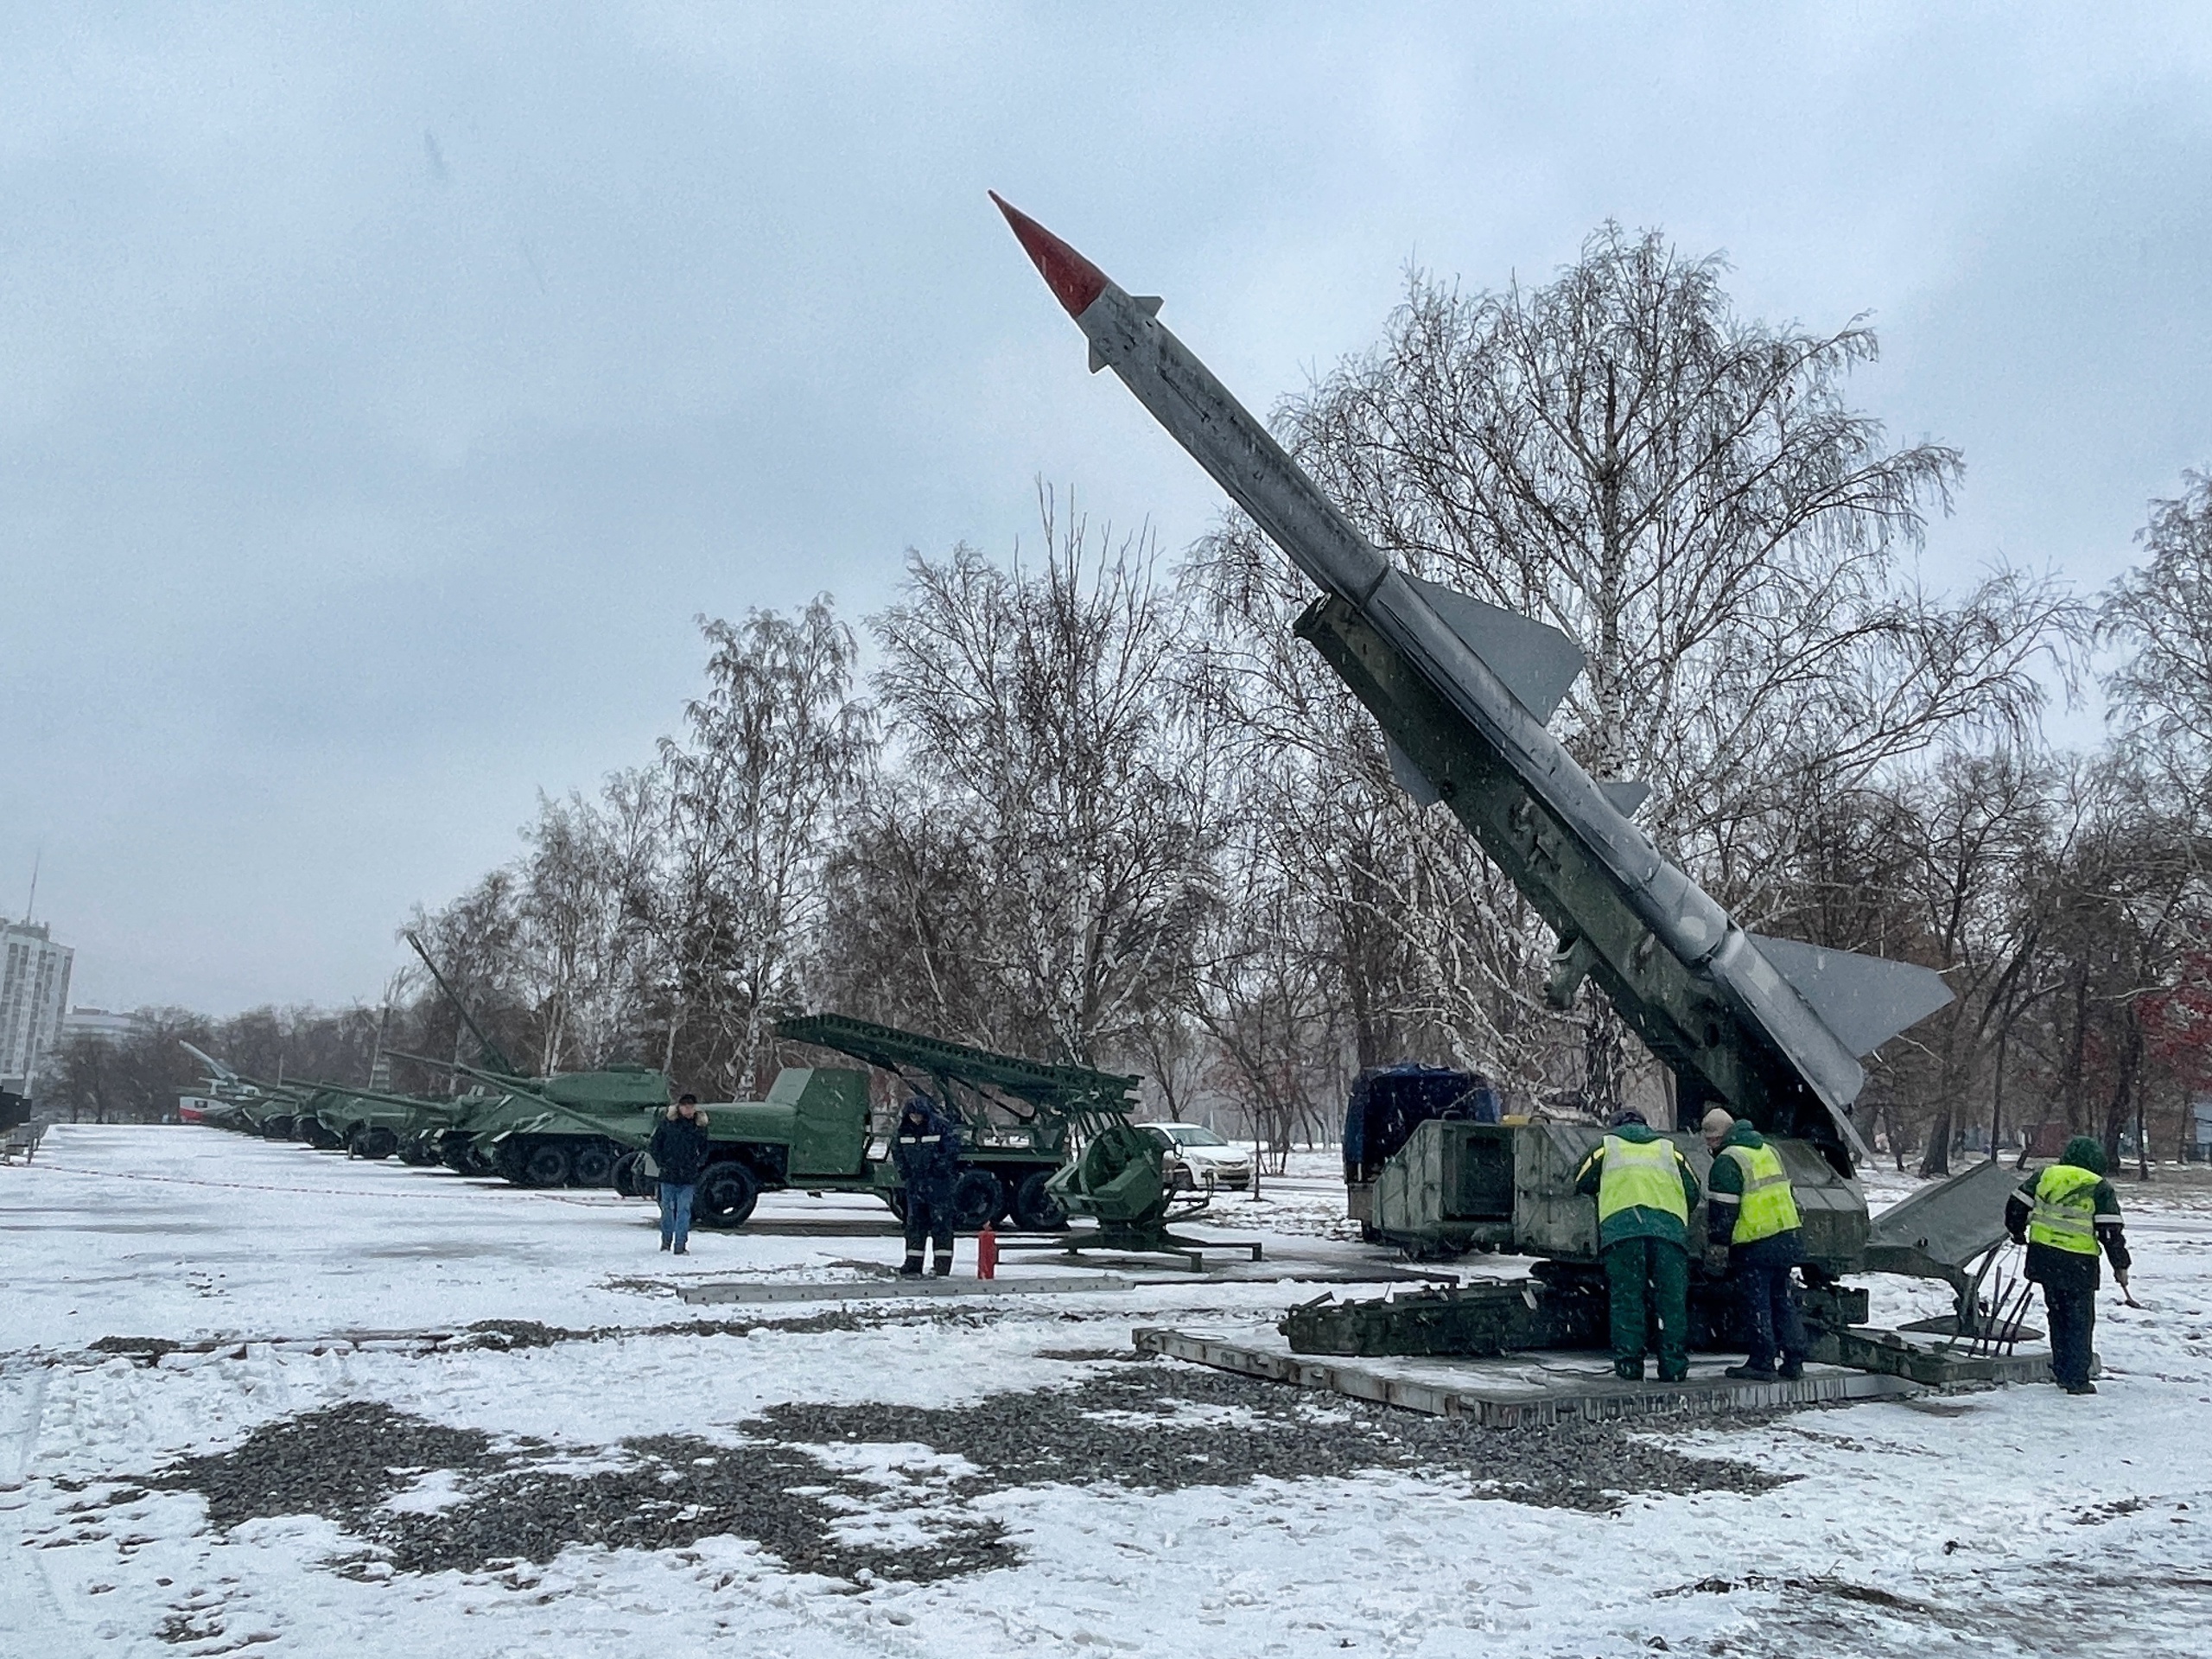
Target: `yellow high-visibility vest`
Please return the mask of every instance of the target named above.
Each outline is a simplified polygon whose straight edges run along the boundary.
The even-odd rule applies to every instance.
[[[1603,1160],[1597,1206],[1600,1224],[1620,1211],[1636,1206],[1668,1212],[1687,1224],[1689,1211],[1679,1173],[1680,1156],[1671,1143],[1662,1139],[1639,1144],[1610,1134],[1602,1141]]]
[[[2099,1249],[2094,1230],[2094,1190],[2102,1179],[2094,1172],[2074,1165],[2058,1164],[2043,1171],[2036,1185],[2028,1234],[2030,1242],[2075,1253],[2095,1255]]]
[[[1770,1145],[1757,1147],[1727,1146],[1721,1154],[1737,1162],[1745,1179],[1740,1207],[1731,1240],[1734,1245],[1748,1244],[1799,1228],[1802,1224],[1791,1185],[1778,1154]],[[1725,1199],[1728,1194],[1715,1192],[1715,1199]]]

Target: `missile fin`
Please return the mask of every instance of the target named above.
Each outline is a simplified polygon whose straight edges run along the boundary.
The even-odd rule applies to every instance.
[[[1650,795],[1652,787],[1649,783],[1643,781],[1616,781],[1599,784],[1598,788],[1615,810],[1625,817],[1632,817]]]
[[[1752,944],[1853,1055],[1868,1056],[1884,1042],[1954,1001],[1953,994],[1936,972],[1917,965],[1854,952],[1824,948],[1797,941],[1751,935]]]
[[[1165,302],[1160,296],[1132,296],[1132,304],[1148,316],[1157,317]]]
[[[1095,374],[1109,366],[1108,360],[1101,353],[1095,343],[1090,343],[1088,349],[1088,365],[1089,372]]]
[[[1517,700],[1539,721],[1548,721],[1581,672],[1586,659],[1580,647],[1560,630],[1435,583],[1409,576],[1410,581],[1457,636],[1503,681]]]
[[[1383,741],[1393,779],[1420,807],[1433,805],[1441,798],[1440,793],[1415,764],[1393,740],[1385,734]]]

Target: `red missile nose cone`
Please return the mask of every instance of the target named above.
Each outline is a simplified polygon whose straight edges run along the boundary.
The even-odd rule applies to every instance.
[[[1065,242],[1000,198],[995,191],[988,193],[1057,298],[1071,316],[1079,316],[1099,296],[1109,280],[1094,264]]]

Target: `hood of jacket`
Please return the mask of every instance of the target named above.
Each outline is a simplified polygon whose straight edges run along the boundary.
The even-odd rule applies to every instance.
[[[2101,1142],[2090,1136],[2077,1135],[2069,1139],[2058,1161],[2082,1168],[2101,1176],[2107,1173],[2107,1160]]]

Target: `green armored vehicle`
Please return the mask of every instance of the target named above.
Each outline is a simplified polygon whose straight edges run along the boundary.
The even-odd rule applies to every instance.
[[[439,1161],[431,1138],[454,1122],[454,1103],[334,1084],[318,1084],[310,1102],[316,1127],[315,1144],[345,1150],[350,1156],[378,1160],[397,1154],[407,1163],[421,1166]]]
[[[255,1082],[189,1041],[180,1040],[180,1046],[206,1068],[205,1091],[224,1109],[218,1114],[208,1114],[202,1119],[219,1127],[269,1140],[289,1140],[295,1136],[296,1116],[305,1096],[293,1085],[268,1085]]]
[[[666,1075],[649,1067],[618,1065],[593,1071],[532,1077],[408,1054],[395,1057],[467,1076],[487,1088],[451,1102],[453,1121],[436,1135],[440,1160],[459,1173],[474,1175],[496,1174],[515,1185],[535,1187],[607,1185],[616,1160],[640,1133],[649,1138],[652,1122],[671,1101]]]
[[[454,1101],[450,1123],[437,1133],[438,1156],[447,1166],[468,1175],[497,1174],[515,1185],[534,1187],[607,1185],[617,1159],[630,1144],[629,1132],[665,1108],[671,1099],[666,1077],[656,1069],[617,1064],[593,1071],[532,1077],[512,1062],[478,1023],[413,931],[404,936],[478,1045],[481,1064],[475,1065],[396,1052],[394,1057],[469,1077],[487,1090]]]

